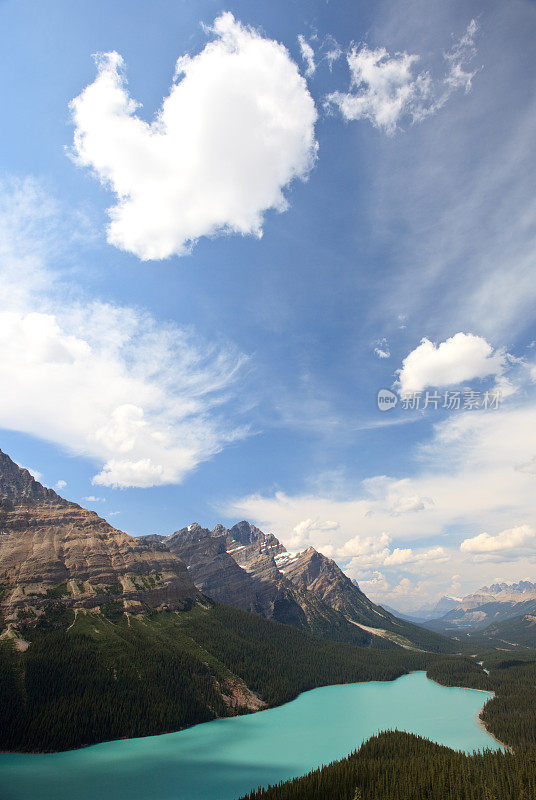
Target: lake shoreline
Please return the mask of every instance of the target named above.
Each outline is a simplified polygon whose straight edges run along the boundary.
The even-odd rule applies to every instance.
[[[260,713],[270,711],[284,707],[294,702],[302,696],[320,689],[326,689],[338,686],[359,686],[373,683],[384,684],[392,683],[408,676],[421,673],[431,682],[443,688],[463,689],[488,694],[492,700],[496,695],[494,691],[462,686],[449,686],[433,679],[428,676],[426,669],[414,669],[403,673],[393,678],[382,680],[356,681],[340,684],[325,684],[301,691],[294,697],[283,703],[229,716],[219,717],[202,722],[197,722],[187,726],[159,733],[133,737],[126,736],[108,739],[62,750],[1,750],[0,755],[41,756],[51,756],[87,750],[96,747],[117,742],[142,740],[182,733],[206,725],[242,717],[256,716]],[[480,716],[483,709],[475,717],[477,726],[493,739],[499,745],[510,751],[510,747],[499,740],[488,730]]]
[[[232,718],[221,718],[172,733],[111,741],[73,750],[42,754],[6,754],[0,758],[0,792],[9,786],[11,800],[70,800],[74,796],[79,800],[145,800],[149,797],[165,800],[233,800],[245,795],[257,786],[266,786],[304,775],[319,767],[342,759],[382,731],[405,731],[467,755],[475,751],[503,749],[475,720],[485,700],[460,687],[446,687],[428,678],[424,670],[416,670],[389,681],[364,681],[324,686],[303,692],[292,701],[267,710],[265,715],[254,713]]]
[[[491,695],[491,700],[496,696],[494,691],[462,686],[448,686],[429,677],[425,668],[407,671],[396,677],[384,680],[358,681],[342,684],[326,684],[301,691],[294,697],[283,703],[254,710],[250,710],[240,714],[222,717],[218,717],[202,722],[197,722],[184,727],[158,733],[134,737],[125,736],[86,744],[76,747],[59,750],[1,750],[0,755],[11,755],[40,756],[55,755],[85,750],[114,742],[131,741],[181,733],[197,727],[238,717],[255,716],[260,713],[283,707],[293,702],[303,695],[315,690],[335,686],[343,686],[358,685],[370,683],[392,683],[406,676],[423,673],[427,679],[439,686],[446,688],[466,689]],[[478,726],[498,744],[512,753],[512,748],[499,740],[488,730],[480,716],[482,710],[475,718]]]
[[[513,748],[500,740],[489,730],[482,719],[481,715],[484,709],[483,707],[482,709],[475,717],[477,725],[498,744],[506,750],[511,753],[513,752]],[[448,688],[461,688],[476,692],[479,692],[491,695],[490,700],[492,700],[496,697],[496,693],[492,690],[479,689],[471,687],[466,687],[458,686],[456,687],[445,687]],[[446,686],[431,678],[428,679],[441,686]]]
[[[478,726],[484,731],[498,744],[510,753],[513,753],[514,751],[512,747],[499,740],[487,727],[481,717],[482,710],[476,717],[476,721]]]
[[[381,683],[391,683],[405,676],[420,672],[426,673],[425,669],[420,670],[410,670],[392,678],[357,681],[340,684],[323,684],[301,691],[293,697],[283,702],[254,710],[249,709],[243,712],[227,716],[216,716],[214,719],[193,723],[184,727],[158,733],[152,733],[135,737],[124,736],[90,743],[70,748],[59,750],[0,750],[0,755],[52,755],[82,750],[108,743],[163,736],[186,731],[199,726],[224,720],[253,715],[281,707],[293,702],[305,693],[332,686],[356,685],[376,682]]]
[[[484,706],[480,712],[474,717],[479,728],[492,738],[495,742],[505,749],[508,753],[514,753],[514,748],[498,739],[487,727],[481,716],[485,706]],[[457,687],[445,687],[448,688],[454,688],[467,689],[471,691],[484,693],[491,695],[490,701],[496,697],[496,693],[491,690],[478,689],[470,687],[455,686]],[[445,686],[442,684],[432,678],[428,679],[441,686]]]

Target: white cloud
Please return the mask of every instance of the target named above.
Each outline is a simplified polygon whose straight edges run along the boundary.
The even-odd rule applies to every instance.
[[[379,587],[385,590],[389,588],[389,584],[384,574],[377,570],[372,571],[368,573],[361,570],[360,573],[361,578],[359,582],[359,588],[367,594],[371,591],[373,591]]]
[[[447,69],[442,79],[433,80],[428,70],[416,73],[416,66],[420,59],[419,55],[402,52],[391,55],[383,46],[372,50],[365,44],[353,46],[347,54],[347,60],[350,72],[350,90],[346,92],[337,91],[327,97],[327,106],[336,106],[346,120],[368,119],[375,126],[390,134],[394,133],[401,120],[408,119],[413,123],[421,121],[441,108],[455,90],[462,88],[468,93],[475,73],[466,71],[464,67],[469,59],[475,55],[474,39],[477,29],[476,21],[472,20],[464,35],[444,57]]]
[[[329,70],[331,71],[335,62],[344,55],[344,51],[336,40],[330,35],[325,37],[323,44],[324,58],[328,65]]]
[[[298,34],[298,41],[302,58],[306,65],[305,74],[307,77],[311,77],[315,72],[316,68],[314,55],[314,51],[312,47],[302,34]]]
[[[78,164],[91,167],[103,184],[114,192],[118,202],[110,209],[109,242],[146,260],[186,254],[200,237],[229,233],[262,235],[264,213],[269,209],[283,211],[289,206],[282,190],[295,178],[306,179],[317,155],[314,129],[317,113],[307,87],[285,47],[240,24],[229,12],[216,18],[211,32],[215,38],[197,55],[178,58],[175,81],[153,123],[145,122],[137,114],[140,105],[127,94],[122,57],[115,52],[97,56],[98,77],[70,104],[75,128],[73,154]]]
[[[389,344],[387,339],[383,338],[376,341],[376,347],[374,348],[374,352],[377,357],[381,359],[387,359],[391,356]]]
[[[430,508],[435,504],[431,497],[422,496],[411,492],[412,486],[411,481],[407,479],[395,480],[386,476],[377,476],[363,481],[362,486],[371,497],[382,503],[382,511],[390,513],[391,516],[395,516],[422,511]],[[372,507],[367,513],[367,517],[372,517],[375,512]]]
[[[536,475],[536,456],[534,456],[529,460],[516,466],[516,470],[523,473],[534,475]]]
[[[324,555],[333,556],[333,548],[330,542],[330,534],[339,528],[339,523],[331,520],[326,520],[307,518],[297,523],[287,537],[285,542],[287,547],[293,551],[302,550],[312,545],[318,535],[321,536],[324,542]]]
[[[106,502],[105,498],[92,495],[84,496],[83,500],[89,502]]]
[[[410,117],[415,115],[415,109],[421,106],[430,93],[429,77],[424,73],[415,77],[413,73],[415,63],[419,60],[419,56],[401,53],[390,56],[385,48],[370,49],[364,44],[358,48],[354,48],[346,55],[351,75],[351,90],[347,93],[335,92],[328,96],[328,102],[337,106],[346,120],[369,119],[377,128],[382,128],[389,133],[393,133],[401,116],[408,113]]]
[[[379,537],[353,538],[334,554],[341,560],[351,555],[351,559],[344,568],[352,575],[374,567],[397,567],[410,564],[421,564],[427,561],[442,561],[448,558],[444,548],[440,546],[429,548],[400,548],[391,546],[391,537],[383,532]]]
[[[425,510],[434,505],[432,498],[423,497],[416,495],[402,496],[397,497],[391,504],[391,513],[393,516],[397,516],[407,513],[413,513]]]
[[[474,18],[469,24],[465,33],[449,52],[445,53],[444,57],[449,67],[448,72],[444,80],[446,84],[454,90],[461,88],[466,92],[470,91],[472,84],[472,80],[476,73],[476,70],[471,72],[464,69],[466,63],[476,55],[475,38],[478,28],[478,24]]]
[[[495,535],[491,535],[485,532],[471,538],[465,539],[460,545],[460,550],[467,553],[484,554],[508,551],[518,551],[522,548],[531,545],[533,546],[536,538],[536,531],[527,524],[505,530]]]
[[[402,610],[417,603],[421,603],[429,596],[431,588],[429,582],[423,581],[413,581],[405,576],[398,583],[393,586],[386,585],[382,587],[382,595],[385,600]]]
[[[355,535],[338,548],[338,554],[340,558],[359,557],[365,563],[369,565],[381,562],[389,553],[389,547],[391,543],[391,538],[386,532],[382,532],[378,535],[374,536],[369,536]]]
[[[503,350],[494,351],[490,344],[482,337],[460,332],[438,345],[423,337],[421,343],[403,361],[402,368],[398,374],[400,393],[421,391],[428,386],[436,388],[455,385],[477,378],[483,378],[491,375],[500,376],[505,366],[507,356]]]
[[[59,491],[63,490],[67,486],[67,482],[61,479],[56,482],[56,483],[54,488]]]
[[[520,568],[525,575],[534,570],[534,543],[510,550],[496,550],[494,555],[476,554],[460,548],[461,529],[465,539],[474,538],[482,531],[512,530],[519,519],[536,529],[536,497],[532,485],[534,478],[530,471],[515,469],[520,464],[532,464],[536,447],[536,408],[532,395],[525,399],[522,391],[523,401],[491,412],[459,412],[436,424],[430,442],[409,453],[407,471],[412,477],[400,478],[378,475],[353,486],[339,480],[339,488],[319,482],[313,493],[290,495],[280,491],[270,495],[251,495],[228,502],[221,510],[229,516],[249,519],[287,543],[298,520],[316,519],[337,521],[339,528],[328,532],[311,531],[307,542],[321,551],[328,545],[330,554],[353,577],[361,583],[373,570],[381,570],[391,586],[410,574],[425,582],[420,591],[431,596],[452,593],[452,576],[456,574],[457,594],[465,594],[491,582],[499,575],[504,580],[519,580]],[[376,584],[373,590],[375,600],[389,602],[387,590]]]
[[[94,478],[95,484],[123,487],[132,486],[145,487],[179,481],[200,462],[213,455],[242,433],[223,429],[210,414],[222,401],[224,392],[230,387],[241,360],[230,351],[214,351],[191,334],[174,327],[160,328],[153,319],[128,309],[96,304],[73,309],[63,320],[59,315],[36,312],[0,312],[0,383],[10,389],[0,393],[0,423],[4,428],[22,431],[53,441],[68,449],[104,462],[103,468]]]
[[[0,206],[12,209],[9,224],[0,219],[3,238],[0,247],[0,278],[4,300],[0,316],[0,386],[0,426],[51,441],[70,452],[89,457],[100,466],[93,482],[100,485],[145,487],[181,481],[187,473],[247,431],[230,421],[236,414],[229,406],[226,421],[219,411],[231,398],[245,358],[228,345],[212,345],[196,336],[194,332],[171,324],[162,324],[141,310],[102,303],[74,303],[72,285],[65,290],[58,275],[51,281],[48,264],[55,254],[54,246],[39,238],[43,195],[30,183],[27,194],[19,186],[5,197],[0,191]],[[58,225],[53,211],[46,218],[46,232]]]
[[[25,468],[36,481],[41,481],[41,480],[43,476],[41,472],[37,470],[27,467],[22,467]]]
[[[85,228],[79,217],[75,219],[67,209],[61,209],[61,215],[71,223],[69,232],[59,229],[58,221],[60,211],[57,203],[47,195],[38,182],[30,178],[23,179],[11,178],[0,182],[0,273],[2,293],[2,308],[26,309],[29,303],[34,302],[43,294],[48,293],[57,283],[57,270],[49,266],[60,260],[66,241],[72,240],[74,227]]]

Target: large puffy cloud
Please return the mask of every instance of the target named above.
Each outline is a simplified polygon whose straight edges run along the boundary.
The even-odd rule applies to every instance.
[[[525,524],[509,529],[503,531],[495,535],[490,535],[486,531],[474,537],[466,539],[460,543],[460,550],[467,553],[482,554],[487,554],[502,553],[506,551],[514,551],[521,555],[521,549],[534,544],[536,539],[536,531],[530,526]]]
[[[455,385],[477,378],[484,378],[491,375],[500,376],[504,368],[506,356],[503,350],[494,351],[491,345],[482,337],[461,332],[437,345],[424,337],[421,342],[403,361],[398,377],[401,393],[421,391],[428,386],[436,388]]]
[[[127,93],[122,57],[114,52],[97,56],[98,77],[70,104],[75,128],[73,153],[78,164],[91,167],[104,185],[110,187],[118,201],[110,210],[109,242],[144,259],[159,259],[186,253],[199,237],[231,232],[261,236],[264,214],[268,209],[285,210],[288,205],[282,190],[295,178],[305,179],[314,163],[316,152],[314,129],[317,113],[305,82],[284,46],[241,25],[229,12],[216,18],[212,31],[214,38],[196,57],[183,56],[177,61],[176,80],[152,124],[138,117],[139,104]]]
[[[98,302],[73,302],[74,287],[64,288],[59,270],[53,277],[49,264],[58,260],[59,240],[70,241],[68,215],[54,205],[34,182],[24,182],[0,188],[0,206],[9,212],[0,219],[0,279],[4,298],[0,314],[0,428],[20,431],[54,443],[75,454],[87,456],[100,466],[93,482],[100,485],[145,487],[181,481],[185,475],[245,432],[227,404],[224,417],[220,410],[235,394],[235,384],[245,357],[226,344],[215,346],[201,339],[191,330],[159,322],[141,310]]]
[[[392,134],[397,128],[400,121],[406,119],[417,122],[434,113],[443,106],[453,91],[462,88],[468,92],[475,73],[465,70],[466,63],[475,53],[474,39],[477,29],[476,21],[472,20],[463,36],[445,56],[447,70],[442,79],[433,80],[428,70],[416,73],[416,66],[420,59],[418,55],[404,52],[391,55],[383,46],[372,50],[365,44],[351,48],[346,57],[350,73],[350,90],[346,92],[337,91],[327,97],[327,106],[336,106],[346,120],[368,119],[374,126]]]

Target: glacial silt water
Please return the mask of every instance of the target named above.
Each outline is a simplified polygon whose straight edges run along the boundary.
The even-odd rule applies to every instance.
[[[390,682],[372,682],[325,687],[306,692],[293,701],[280,707],[241,717],[217,720],[176,733],[104,743],[82,749],[54,754],[0,754],[0,797],[4,800],[234,800],[253,788],[304,774],[314,768],[345,756],[378,731],[396,728],[421,735],[458,750],[496,749],[500,746],[478,725],[477,715],[490,695],[484,692],[441,686],[427,679],[425,673],[417,672]]]

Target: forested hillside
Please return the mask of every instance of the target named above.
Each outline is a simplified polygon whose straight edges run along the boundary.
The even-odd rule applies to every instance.
[[[321,685],[359,681],[393,679],[413,669],[425,668],[435,659],[434,655],[401,650],[381,651],[330,642],[262,617],[208,602],[178,613],[149,610],[143,615],[126,615],[118,601],[109,601],[100,612],[93,610],[73,612],[58,604],[49,606],[37,624],[20,626],[21,639],[0,641],[0,748],[5,750],[48,751],[71,748],[109,739],[163,733],[220,716],[244,713],[290,700],[300,692]]]
[[[536,652],[527,650],[516,655],[488,651],[482,658],[489,675],[484,672],[475,658],[438,659],[426,670],[429,677],[445,685],[464,686],[494,691],[497,695],[485,704],[481,717],[488,730],[509,747],[509,752],[489,752],[467,756],[413,735],[400,732],[384,732],[364,743],[360,749],[348,757],[302,777],[268,789],[252,792],[243,800],[533,800],[536,796]]]
[[[511,647],[517,645],[525,647],[536,647],[536,617],[533,613],[535,609],[533,608],[531,613],[520,616],[510,619],[493,623],[483,630],[469,635],[467,639],[471,642],[484,642],[492,646],[499,648]]]
[[[414,735],[400,732],[385,732],[365,742],[360,749],[347,758],[282,785],[250,793],[242,800],[533,800],[536,795],[536,753],[532,751],[517,753],[486,752],[469,757]]]

